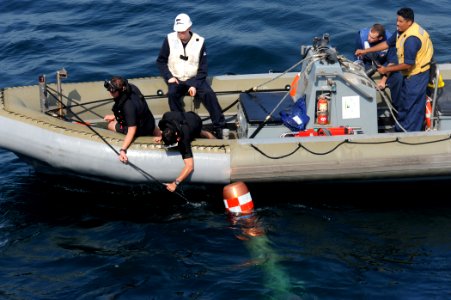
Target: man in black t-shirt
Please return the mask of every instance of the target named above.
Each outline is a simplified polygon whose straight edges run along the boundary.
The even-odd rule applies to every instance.
[[[189,112],[177,112],[166,112],[158,124],[161,131],[161,136],[154,137],[155,142],[164,142],[165,146],[170,147],[177,147],[181,155],[184,162],[184,167],[178,177],[171,183],[166,184],[168,190],[172,192],[176,189],[179,184],[191,174],[194,169],[194,164],[193,155],[191,147],[191,142],[196,138],[200,137],[213,139],[216,137],[211,133],[202,129],[202,120],[197,114],[191,111]]]

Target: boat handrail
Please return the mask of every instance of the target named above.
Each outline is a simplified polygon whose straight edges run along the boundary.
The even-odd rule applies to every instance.
[[[63,69],[57,71],[56,74],[57,87],[58,95],[58,100],[59,98],[58,105],[58,114],[59,116],[63,116],[64,114],[63,106],[63,102],[61,80],[67,78],[68,76],[68,74],[64,67]]]

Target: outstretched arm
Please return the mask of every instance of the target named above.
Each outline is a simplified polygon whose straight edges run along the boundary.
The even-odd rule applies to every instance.
[[[191,158],[188,158],[184,159],[184,167],[177,178],[176,178],[174,182],[166,184],[167,188],[170,192],[174,192],[176,189],[178,184],[182,182],[184,180],[191,174],[194,169],[194,160],[191,156]]]
[[[137,130],[137,126],[132,126],[128,127],[128,130],[123,142],[122,147],[120,151],[119,158],[121,162],[126,163],[128,162],[128,159],[126,151],[132,142],[135,136]]]
[[[412,67],[412,65],[403,63],[404,64],[391,65],[385,66],[387,67],[382,66],[378,67],[377,71],[381,74],[387,74],[391,72],[407,70]]]
[[[366,54],[369,53],[381,51],[389,48],[389,46],[386,41],[384,41],[372,47],[365,49],[358,49],[355,51],[355,55],[357,56],[361,56]]]

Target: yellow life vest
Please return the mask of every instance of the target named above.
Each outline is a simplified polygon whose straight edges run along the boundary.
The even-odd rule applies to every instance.
[[[417,74],[425,71],[430,69],[429,61],[431,61],[433,54],[433,47],[432,42],[429,35],[427,31],[425,30],[415,22],[405,31],[397,37],[396,45],[399,64],[404,63],[404,44],[407,38],[411,36],[414,36],[420,39],[421,43],[421,47],[417,53],[415,60],[415,63],[410,69],[402,71],[404,76],[409,76]]]

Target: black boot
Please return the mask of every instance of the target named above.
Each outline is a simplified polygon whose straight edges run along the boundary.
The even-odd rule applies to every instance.
[[[213,135],[218,139],[223,139],[222,128],[216,127],[213,130]]]

